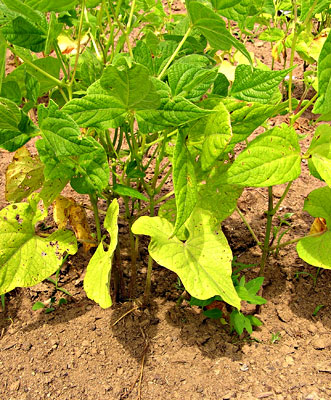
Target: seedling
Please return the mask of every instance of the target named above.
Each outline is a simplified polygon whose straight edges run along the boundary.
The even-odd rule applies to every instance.
[[[44,302],[37,301],[33,306],[32,309],[34,311],[41,309],[45,309],[45,313],[49,313],[55,310],[56,308],[56,306],[60,307],[61,305],[66,304],[67,304],[67,300],[64,298],[60,298],[58,304],[59,305],[56,305],[56,299],[55,297],[51,297],[51,298]]]
[[[324,305],[317,305],[315,308],[315,309],[312,315],[315,316],[316,316],[319,311],[324,307],[326,306]]]
[[[270,343],[273,344],[278,344],[281,339],[281,335],[280,332],[275,332],[277,333],[272,333]]]

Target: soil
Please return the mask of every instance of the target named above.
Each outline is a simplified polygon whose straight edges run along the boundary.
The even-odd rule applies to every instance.
[[[6,309],[0,313],[0,371],[1,377],[0,394],[2,399],[14,400],[63,399],[87,400],[158,399],[217,400],[221,399],[318,400],[331,398],[330,362],[331,336],[331,319],[329,313],[331,301],[331,271],[321,270],[315,283],[317,269],[305,263],[298,256],[293,245],[280,250],[278,257],[270,257],[266,270],[263,295],[269,302],[261,308],[259,317],[264,323],[250,336],[239,337],[218,321],[206,318],[198,307],[189,307],[187,300],[177,303],[182,291],[176,288],[177,279],[176,275],[159,266],[154,266],[151,307],[144,309],[139,308],[132,302],[122,302],[105,311],[86,297],[83,288],[84,273],[89,257],[80,248],[77,254],[68,259],[60,275],[59,286],[71,292],[72,298],[57,290],[48,280],[34,287],[17,289],[6,295]],[[313,189],[322,186],[321,182],[309,175],[307,165],[303,163],[303,174],[292,186],[279,214],[294,213],[290,221],[292,228],[286,239],[308,234],[313,219],[302,209],[304,200]],[[222,226],[238,261],[247,264],[257,263],[261,254],[246,227],[235,212]],[[259,237],[263,238],[266,220],[264,212],[267,207],[267,193],[265,189],[246,189],[237,204]],[[5,171],[13,155],[0,149],[0,210],[7,204],[4,199]],[[147,262],[147,241],[142,241],[138,269],[138,296],[143,292]],[[67,298],[67,304],[56,306],[53,312],[31,311],[35,301],[46,301],[53,296]],[[306,113],[296,124],[297,131],[308,136],[301,142],[303,149],[307,147],[315,128],[311,126],[312,114]],[[123,249],[123,267],[126,277],[129,261],[127,228],[120,225],[120,242]],[[263,54],[265,63],[271,63],[267,58],[270,50],[267,44],[256,48],[256,55]],[[275,197],[280,198],[285,185],[274,188]],[[247,278],[254,278],[259,270],[254,268],[247,274]],[[285,120],[283,116],[272,120],[275,125]],[[314,311],[317,305],[324,305],[314,317]],[[85,196],[79,196],[79,202],[89,202]],[[246,312],[253,313],[257,310],[247,308]]]

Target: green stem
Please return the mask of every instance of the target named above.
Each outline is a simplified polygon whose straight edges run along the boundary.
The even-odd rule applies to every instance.
[[[109,1],[109,5],[111,9],[114,16],[115,20],[119,27],[119,28],[124,36],[126,44],[127,44],[130,56],[133,58],[133,54],[131,44],[128,36],[126,31],[123,26],[121,22],[118,18],[117,13],[118,9],[118,5],[117,4],[116,13],[115,11],[112,4],[111,5],[111,1]]]
[[[314,103],[318,96],[318,93],[316,93],[310,101],[296,114],[291,117],[291,123],[292,127],[293,125],[298,118],[300,118],[303,113]]]
[[[135,6],[136,0],[132,0],[131,5],[130,13],[127,25],[127,34],[129,34],[129,30],[130,30],[133,17]]]
[[[257,238],[257,236],[247,220],[246,219],[238,207],[239,206],[236,206],[236,210],[239,215],[248,229],[258,246],[260,247],[262,246],[262,242]]]
[[[264,243],[262,250],[262,255],[260,267],[259,276],[264,276],[264,272],[266,264],[267,259],[270,251],[269,246],[272,223],[273,200],[272,186],[271,186],[269,187],[268,188],[268,203],[267,222],[266,231]]]
[[[81,9],[81,13],[79,25],[77,43],[77,49],[74,66],[74,70],[73,70],[69,86],[72,87],[75,77],[76,72],[77,70],[79,57],[80,55],[80,49],[81,39],[82,29],[84,17],[85,4],[85,0],[82,0]]]
[[[293,1],[294,13],[294,27],[295,30],[293,35],[291,48],[290,65],[289,67],[292,68],[294,63],[294,57],[296,44],[298,36],[298,30],[295,29],[296,28],[297,18],[297,5],[295,0]],[[289,108],[289,112],[292,113],[292,86],[293,74],[293,70],[291,70],[289,74],[289,85],[288,90]]]
[[[44,75],[46,77],[54,82],[60,87],[66,86],[65,85],[65,83],[56,78],[39,67],[31,62],[31,61],[21,54],[17,54],[13,48],[11,47],[9,47],[10,51],[16,56],[20,57],[25,63],[33,68],[37,71]]]
[[[281,197],[274,208],[273,209],[271,213],[272,216],[274,216],[278,210],[285,197],[286,197],[291,186],[293,182],[294,181],[290,181],[287,185]]]
[[[279,244],[273,246],[269,248],[269,251],[271,251],[282,248],[287,246],[298,242],[303,239],[307,238],[318,237],[325,233],[325,231],[321,232],[320,232],[304,236],[293,239]]]
[[[187,31],[180,42],[172,55],[160,73],[157,78],[161,80],[163,77],[168,68],[177,55],[188,37],[192,31],[193,27],[191,26],[190,25]]]
[[[154,201],[154,206],[166,200],[170,197],[174,195],[174,191],[171,191],[165,195]],[[150,206],[147,206],[142,209],[135,215],[135,219],[142,215],[150,209]]]
[[[153,260],[151,256],[149,254],[148,261],[148,265],[147,272],[145,289],[144,293],[143,302],[144,306],[149,304],[150,295],[151,291],[151,281],[153,265]],[[153,217],[154,215],[154,209],[155,205],[154,203],[154,199],[151,199],[150,204],[150,216]]]
[[[101,241],[101,227],[100,223],[98,206],[97,205],[98,201],[97,196],[93,195],[89,195],[90,199],[93,209],[94,216],[95,220],[97,236],[97,240],[99,244]]]

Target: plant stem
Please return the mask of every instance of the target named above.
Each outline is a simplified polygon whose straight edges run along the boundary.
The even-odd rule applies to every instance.
[[[325,233],[325,231],[321,232],[319,232],[312,234],[296,238],[279,244],[273,246],[269,248],[269,251],[271,251],[282,248],[287,246],[298,242],[303,239],[307,238],[318,237]]]
[[[192,31],[193,27],[191,26],[190,25],[187,31],[178,45],[174,52],[171,56],[166,64],[160,73],[157,78],[161,80],[163,77],[168,68],[177,55],[188,37]]]
[[[314,103],[318,96],[318,93],[316,93],[310,101],[296,114],[291,117],[291,123],[292,127],[293,125],[298,118],[300,118],[303,113]]]
[[[264,272],[267,259],[270,251],[269,244],[272,225],[272,220],[273,214],[272,216],[273,206],[273,199],[272,186],[268,187],[268,204],[267,221],[265,238],[264,243],[262,250],[262,255],[260,267],[259,276],[264,276]]]
[[[297,18],[297,5],[295,0],[293,0],[294,13],[294,30],[291,47],[290,66],[288,67],[293,68],[295,49],[298,36],[298,30],[295,29],[296,28]],[[288,90],[289,108],[289,112],[292,113],[292,85],[293,75],[293,71],[292,69],[289,73],[289,83]]]
[[[246,226],[257,244],[260,248],[262,246],[262,242],[257,238],[257,236],[247,220],[246,219],[238,207],[239,206],[236,206],[236,210]]]
[[[25,63],[33,68],[37,71],[39,72],[49,79],[53,81],[60,87],[66,86],[65,85],[65,83],[56,78],[42,69],[40,68],[24,56],[21,54],[17,54],[13,48],[11,47],[9,47],[10,51],[16,56],[21,58]]]
[[[89,195],[90,199],[93,209],[95,220],[97,236],[98,245],[101,241],[101,227],[100,222],[98,209],[97,204],[98,200],[97,196],[93,195]]]
[[[174,195],[174,191],[170,191],[170,192],[158,199],[154,201],[154,206],[164,201],[170,197]],[[135,216],[136,219],[140,216],[142,215],[149,210],[150,206],[146,206],[138,212]]]
[[[290,188],[293,182],[294,181],[290,181],[287,185],[281,197],[274,208],[273,208],[272,212],[272,216],[275,215],[284,199],[287,195]]]
[[[77,50],[75,59],[74,68],[69,85],[72,87],[75,77],[76,71],[77,71],[78,63],[80,52],[81,36],[83,23],[84,17],[85,4],[85,0],[82,0],[81,9],[81,13],[79,25],[77,43]]]

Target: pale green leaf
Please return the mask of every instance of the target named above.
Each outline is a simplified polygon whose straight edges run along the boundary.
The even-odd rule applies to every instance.
[[[38,189],[42,186],[44,179],[43,171],[44,167],[38,157],[33,157],[25,146],[19,149],[18,149],[14,156],[12,161],[7,168],[6,173],[6,180],[5,197],[8,202],[19,202],[30,195],[34,191]]]
[[[0,98],[0,129],[18,129],[18,125],[21,119],[21,112],[17,105],[13,102],[5,98]]]
[[[318,94],[319,96],[312,111],[315,113],[325,114],[331,112],[331,32],[330,32],[324,44],[319,56],[318,63]]]
[[[223,103],[221,103],[213,109],[215,113],[209,116],[207,119],[204,131],[204,139],[202,147],[201,162],[202,169],[205,171],[208,170],[221,155],[231,140],[232,136],[232,131],[230,121],[230,115]]]
[[[114,184],[113,189],[114,192],[122,196],[127,196],[132,198],[136,198],[145,201],[149,201],[147,197],[146,197],[141,193],[137,190],[131,187],[126,186],[121,184]]]
[[[211,171],[209,175],[205,180],[205,182],[200,182],[198,190],[198,199],[197,203],[199,207],[212,213],[217,223],[218,224],[231,215],[234,211],[237,205],[237,201],[241,194],[243,189],[235,185],[229,185],[222,183],[222,175],[228,167],[227,165],[216,165]]]
[[[220,295],[223,300],[235,307],[240,308],[240,300],[236,292],[231,278],[232,270],[231,265],[232,255],[231,250],[224,235],[221,231],[215,232],[212,228],[213,224],[211,221],[212,217],[202,209],[196,208],[194,213],[187,222],[186,226],[189,232],[189,237],[186,242],[182,242],[175,237],[169,238],[173,230],[173,225],[165,219],[158,217],[141,217],[132,225],[132,232],[135,234],[142,234],[151,236],[151,241],[149,247],[149,252],[152,258],[160,265],[165,267],[174,272],[178,275],[186,289],[193,297],[203,300],[208,299],[216,295]]]
[[[323,232],[320,236],[301,239],[297,246],[297,251],[300,257],[309,264],[322,268],[331,269],[331,254],[330,250],[331,246],[331,234],[330,230],[331,224],[331,189],[328,187],[322,187],[311,192],[305,201],[304,210],[308,212],[314,217],[325,218],[327,226],[327,231]]]
[[[268,28],[259,35],[259,39],[265,41],[271,42],[275,42],[283,40],[285,36],[285,32],[282,30],[278,28]]]
[[[197,199],[197,187],[193,162],[190,154],[186,146],[185,133],[179,130],[177,137],[173,160],[173,181],[175,193],[177,216],[173,235],[175,235],[191,214],[196,203]]]
[[[206,38],[212,47],[218,50],[230,50],[233,45],[238,50],[251,62],[251,58],[249,53],[243,44],[230,34],[223,19],[212,10],[201,3],[194,1],[190,1],[186,6],[194,27],[198,29]]]
[[[326,220],[327,225],[330,230],[331,226],[331,189],[326,186],[314,190],[310,193],[304,204],[304,210],[308,212],[311,215],[316,218],[318,217],[323,218]]]
[[[312,175],[319,179],[323,179],[331,187],[331,127],[326,124],[322,125],[318,126],[315,133],[310,146],[307,153],[310,157],[308,161],[309,168]]]
[[[247,186],[260,187],[277,185],[291,181],[295,179],[300,175],[301,167],[300,168],[301,161],[300,150],[297,135],[294,129],[284,124],[261,134],[248,145],[247,149],[240,154],[224,175],[222,179],[224,183],[235,184],[242,186]]]
[[[236,69],[234,82],[231,90],[230,95],[240,100],[265,104],[269,103],[273,96],[275,91],[280,83],[291,70],[291,68],[278,71],[267,71],[251,67],[247,65],[239,65]]]
[[[28,203],[18,203],[9,206],[0,211],[0,295],[12,290],[17,287],[23,287],[32,286],[40,282],[50,276],[58,269],[62,262],[62,253],[66,252],[73,255],[77,250],[76,240],[72,232],[60,230],[53,233],[47,237],[41,237],[36,234],[35,229],[35,224],[43,219],[44,216],[33,200]]]
[[[299,256],[306,262],[314,266],[327,269],[331,269],[331,254],[330,250],[331,246],[331,232],[328,231],[317,237],[310,237],[301,239],[296,248]],[[328,200],[331,201],[331,198]]]
[[[118,227],[117,222],[119,211],[119,206],[116,198],[114,199],[108,208],[104,223],[104,225],[110,235],[111,241],[107,251],[104,250],[103,243],[100,243],[96,251],[88,264],[87,271],[84,280],[84,289],[88,297],[98,303],[103,308],[107,308],[111,306],[112,302],[110,294],[110,279],[113,254],[116,248],[118,240]]]

